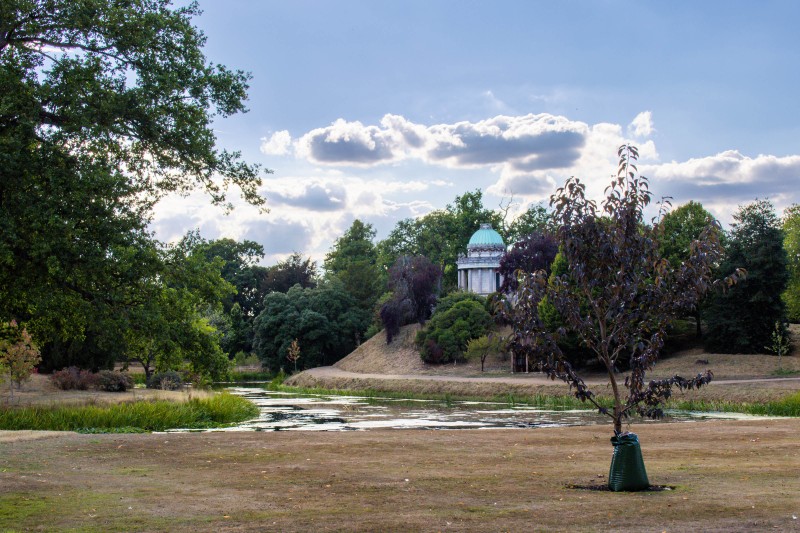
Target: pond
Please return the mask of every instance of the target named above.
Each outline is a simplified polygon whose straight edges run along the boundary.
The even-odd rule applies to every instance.
[[[510,429],[608,424],[610,419],[594,410],[572,409],[551,409],[494,402],[484,402],[396,399],[353,396],[296,394],[264,390],[261,386],[235,386],[224,389],[232,393],[243,396],[260,407],[259,417],[228,428],[212,431],[362,431],[374,429],[426,429],[430,430],[506,428]],[[637,423],[655,423],[695,421],[714,418],[751,418],[737,413],[697,413],[672,411],[661,421],[637,420]]]

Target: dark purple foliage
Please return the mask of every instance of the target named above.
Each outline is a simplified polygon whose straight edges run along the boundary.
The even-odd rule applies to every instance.
[[[504,279],[499,292],[510,293],[516,290],[518,286],[517,271],[530,274],[542,269],[549,275],[551,266],[558,251],[558,245],[555,238],[551,235],[534,233],[524,237],[519,241],[501,258],[499,272]]]
[[[642,211],[651,201],[647,179],[636,174],[637,149],[627,145],[619,148],[620,164],[618,175],[606,190],[607,196],[600,209],[585,196],[585,186],[573,177],[550,199],[559,225],[557,237],[570,270],[549,283],[543,271],[521,277],[514,304],[506,302],[499,311],[514,328],[508,342],[513,354],[539,361],[537,367],[552,379],[557,378],[569,383],[574,395],[582,401],[588,401],[613,419],[615,432],[620,432],[622,421],[633,413],[653,417],[661,417],[660,403],[670,397],[672,386],[682,390],[698,388],[712,379],[710,370],[691,379],[676,377],[645,383],[645,373],[654,366],[663,345],[667,327],[674,319],[695,306],[702,296],[715,286],[725,290],[747,273],[739,270],[724,280],[711,281],[712,268],[721,256],[718,225],[711,223],[692,244],[689,258],[679,265],[672,265],[659,254],[659,231],[643,223]],[[550,334],[539,316],[538,304],[545,296],[560,314],[569,329],[576,333],[606,369],[614,399],[613,411],[601,407],[588,387],[565,358],[556,342],[557,335]],[[628,360],[631,371],[623,382],[629,393],[625,399],[618,378],[618,361]]]
[[[422,324],[430,317],[437,298],[442,272],[441,268],[423,256],[399,257],[389,272],[389,287],[393,292],[393,298],[382,307],[380,313],[387,335],[387,343],[391,342],[401,326],[414,322]]]

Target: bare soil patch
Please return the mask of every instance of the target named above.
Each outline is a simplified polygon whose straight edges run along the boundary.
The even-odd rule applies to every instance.
[[[388,431],[327,433],[283,432],[105,435],[62,434],[55,437],[0,444],[0,530],[163,531],[489,531],[797,531],[800,514],[800,449],[797,445],[800,419],[635,425],[651,484],[676,487],[670,491],[629,493],[572,489],[567,485],[605,485],[612,451],[610,427],[601,426],[520,430]]]

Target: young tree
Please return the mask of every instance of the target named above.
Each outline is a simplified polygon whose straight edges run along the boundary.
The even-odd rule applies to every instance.
[[[548,234],[533,233],[525,236],[514,244],[512,248],[503,255],[500,261],[499,272],[503,280],[499,292],[510,293],[517,289],[518,283],[516,274],[518,270],[529,273],[544,269],[548,274],[558,251],[558,246],[554,237]]]
[[[287,360],[294,364],[294,371],[297,372],[297,362],[300,358],[301,354],[300,347],[297,339],[294,339],[290,345],[287,351]]]
[[[477,338],[472,339],[468,342],[465,354],[467,359],[471,359],[476,358],[480,360],[481,364],[481,372],[484,372],[485,362],[490,354],[495,353],[500,353],[504,350],[502,340],[490,333]]]
[[[790,321],[796,323],[800,322],[800,204],[794,204],[785,210],[782,224],[784,235],[784,248],[787,254],[787,267],[789,274],[789,279],[786,290],[783,295],[787,310],[787,315]]]
[[[661,258],[658,245],[659,233],[642,222],[643,209],[652,201],[647,179],[636,174],[635,161],[639,155],[635,147],[626,145],[619,148],[620,164],[618,174],[607,191],[607,196],[600,208],[585,196],[585,185],[572,177],[551,199],[559,225],[557,236],[569,268],[567,274],[558,277],[550,285],[543,270],[522,278],[515,304],[501,310],[513,327],[508,346],[515,355],[530,356],[548,376],[567,381],[578,399],[592,403],[612,420],[615,436],[621,433],[623,420],[636,411],[642,416],[658,417],[662,415],[660,403],[670,396],[672,387],[691,389],[708,383],[713,375],[708,371],[688,380],[680,377],[645,382],[645,374],[655,363],[663,345],[667,326],[677,315],[691,309],[714,284],[725,288],[744,273],[739,271],[723,281],[711,282],[712,267],[721,254],[717,231],[712,223],[692,245],[689,259],[676,266]],[[563,318],[568,328],[576,332],[606,370],[613,395],[613,409],[606,409],[597,402],[594,394],[563,355],[554,336],[546,329],[539,314],[538,304],[545,296]],[[631,371],[622,384],[617,373],[617,363],[623,358],[628,358]]]
[[[785,305],[781,297],[788,282],[787,260],[780,223],[772,204],[766,200],[758,200],[741,208],[735,213],[725,258],[720,267],[723,272],[731,270],[735,266],[742,266],[748,271],[747,279],[733,288],[725,294],[715,295],[704,309],[707,330],[704,343],[708,350],[726,353],[760,353],[770,342],[775,323],[779,322],[785,335]]]
[[[25,328],[19,328],[16,322],[12,321],[3,333],[0,343],[0,374],[7,374],[10,379],[10,395],[13,400],[13,385],[16,384],[18,389],[21,389],[21,384],[29,379],[35,367],[41,360],[40,352],[32,340],[31,336]]]

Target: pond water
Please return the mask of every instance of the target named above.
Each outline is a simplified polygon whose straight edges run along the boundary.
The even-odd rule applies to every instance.
[[[608,424],[610,419],[594,410],[546,409],[509,403],[395,399],[352,396],[295,394],[265,390],[259,386],[225,387],[228,392],[243,396],[260,407],[260,416],[235,426],[212,431],[361,431],[380,428],[441,430],[449,429],[528,428]],[[746,415],[731,413],[711,413],[669,412],[664,420],[658,422],[641,420],[636,423],[653,423],[695,421],[713,418],[741,418]]]

